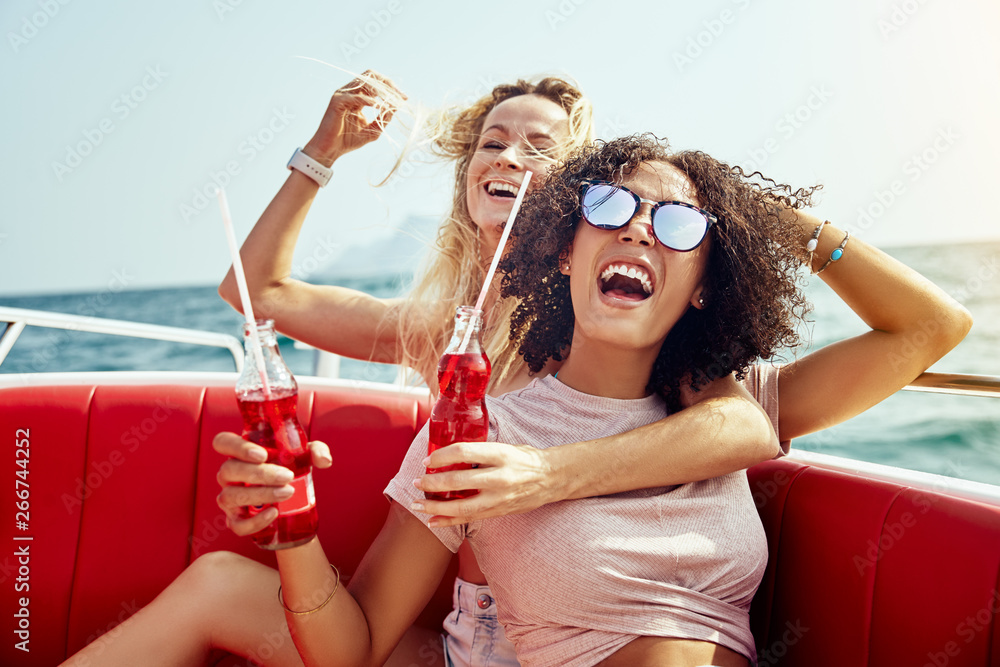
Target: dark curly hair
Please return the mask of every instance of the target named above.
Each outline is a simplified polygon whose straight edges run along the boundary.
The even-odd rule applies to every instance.
[[[560,260],[566,257],[581,219],[580,188],[583,180],[598,179],[619,182],[644,162],[666,162],[685,174],[695,188],[699,206],[718,216],[719,223],[710,228],[710,249],[703,281],[707,306],[703,309],[689,308],[669,333],[653,366],[648,389],[663,396],[672,409],[679,409],[680,383],[689,381],[696,390],[713,379],[735,372],[741,380],[754,360],[773,357],[780,347],[798,345],[797,322],[809,309],[799,287],[798,272],[805,255],[799,227],[779,220],[779,207],[799,208],[808,204],[816,188],[793,190],[758,173],[748,174],[698,151],[671,152],[666,142],[648,133],[597,143],[578,150],[548,176],[544,184],[525,199],[511,235],[511,248],[502,262],[502,294],[520,300],[511,320],[511,336],[532,372],[538,372],[550,358],[561,360],[572,340],[574,320],[568,277],[559,273]]]

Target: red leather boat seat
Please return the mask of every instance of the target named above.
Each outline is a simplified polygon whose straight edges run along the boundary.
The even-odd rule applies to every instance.
[[[0,614],[4,620],[0,664],[52,666],[116,625],[147,603],[200,554],[225,548],[273,565],[273,555],[228,532],[216,503],[216,473],[222,460],[210,447],[216,432],[241,428],[231,387],[108,385],[96,386],[18,387],[0,389],[0,434],[9,441],[6,508],[13,508],[15,490],[29,489],[25,514],[5,511],[0,533]],[[761,665],[846,666],[852,665],[965,666],[1000,665],[1000,590],[1000,508],[781,459],[755,467],[748,473],[769,540],[770,562],[751,614]],[[381,492],[428,413],[418,397],[398,392],[326,387],[300,390],[300,417],[310,437],[331,444],[335,467],[315,474],[320,507],[320,533],[330,558],[350,574],[383,523],[388,505]],[[447,577],[420,620],[436,628],[450,608],[451,581]],[[15,449],[28,449],[26,464],[17,464]],[[30,653],[16,648],[26,635]]]

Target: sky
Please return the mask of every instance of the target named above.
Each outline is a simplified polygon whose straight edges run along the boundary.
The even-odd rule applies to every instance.
[[[1000,152],[1000,4],[990,0],[851,0],[815,2],[796,0],[619,1],[547,0],[494,2],[387,0],[340,2],[208,0],[151,3],[108,0],[5,0],[0,6],[0,78],[4,97],[0,152],[0,296],[217,284],[229,266],[229,256],[218,207],[205,193],[224,185],[241,241],[286,178],[285,162],[313,133],[333,92],[355,73],[370,67],[392,78],[416,106],[432,109],[473,100],[501,82],[550,73],[574,78],[593,102],[600,138],[649,131],[668,138],[676,148],[695,148],[793,185],[824,184],[816,213],[880,246],[1000,240],[1000,227],[993,200]],[[407,114],[401,114],[386,137],[338,161],[331,185],[321,191],[297,247],[296,274],[306,278],[366,264],[377,272],[396,229],[438,220],[449,207],[452,172],[448,166],[411,153],[388,185],[376,188],[400,152]]]

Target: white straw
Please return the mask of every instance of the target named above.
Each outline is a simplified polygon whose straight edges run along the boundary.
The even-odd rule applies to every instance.
[[[257,329],[247,285],[239,251],[236,241],[233,225],[227,200],[224,190],[218,187],[217,194],[229,247],[232,258],[232,263],[246,322],[250,327],[250,333],[251,349],[260,374],[263,389],[266,399],[270,399],[270,391],[262,352],[259,340],[256,334]]]
[[[493,279],[496,269],[503,254],[504,249],[515,219],[533,174],[529,169],[525,174],[520,186],[512,208],[498,244],[475,307],[476,315],[480,312]],[[464,353],[471,336],[472,326],[467,331],[459,350],[459,354]]]

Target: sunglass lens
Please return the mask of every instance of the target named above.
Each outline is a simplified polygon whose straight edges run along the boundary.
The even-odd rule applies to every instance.
[[[609,184],[592,184],[585,190],[582,203],[582,211],[588,222],[596,227],[608,229],[615,229],[624,225],[630,220],[636,209],[636,202],[627,192]]]
[[[668,247],[678,251],[686,251],[691,250],[698,246],[703,239],[707,230],[708,224],[704,216],[696,210],[682,206],[673,204],[660,207],[657,211],[653,223],[656,237]]]

